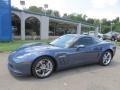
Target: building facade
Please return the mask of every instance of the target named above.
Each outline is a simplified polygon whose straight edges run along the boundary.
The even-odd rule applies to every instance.
[[[12,26],[13,38],[16,39],[20,39],[22,40],[35,38],[38,39],[45,39],[54,38],[61,35],[66,34],[73,34],[78,33],[76,34],[81,34],[81,28],[82,26],[89,27],[94,27],[96,32],[98,31],[98,27],[96,26],[85,23],[75,21],[63,18],[53,17],[54,16],[49,16],[42,14],[28,11],[24,11],[16,9],[12,9]]]

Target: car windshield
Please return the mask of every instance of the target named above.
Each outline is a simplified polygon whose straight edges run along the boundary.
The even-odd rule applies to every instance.
[[[66,48],[72,45],[78,38],[78,37],[71,35],[65,35],[63,36],[62,36],[56,39],[50,43],[49,44],[54,46]]]

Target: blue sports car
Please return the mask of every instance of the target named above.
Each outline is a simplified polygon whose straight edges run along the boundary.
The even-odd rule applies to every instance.
[[[66,34],[68,35],[64,35],[56,39],[49,43],[33,43],[22,45],[22,46],[18,48],[9,55],[8,69],[15,75],[20,76],[29,75],[33,75],[34,77],[41,78],[45,78],[49,76],[56,70],[60,70],[73,67],[87,64],[98,63],[101,65],[105,66],[109,65],[114,55],[116,50],[116,46],[113,44],[112,43],[101,40],[95,37],[84,35],[70,34]]]

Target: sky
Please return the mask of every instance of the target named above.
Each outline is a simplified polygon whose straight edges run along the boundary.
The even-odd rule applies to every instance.
[[[72,13],[85,14],[89,17],[92,18],[101,19],[105,18],[109,20],[115,19],[116,17],[120,17],[120,0],[24,0],[26,4],[25,5],[26,8],[30,7],[28,6],[33,6],[44,7],[44,4],[48,4],[48,9],[57,10],[59,11],[62,16],[65,13],[71,14]],[[20,0],[11,0],[11,5],[19,8],[22,9],[21,5],[20,4]]]

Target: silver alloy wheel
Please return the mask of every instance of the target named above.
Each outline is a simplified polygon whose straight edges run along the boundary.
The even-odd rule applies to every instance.
[[[105,52],[105,54],[103,56],[103,64],[106,65],[107,65],[111,62],[112,56],[110,52]]]
[[[49,75],[53,70],[53,63],[48,59],[43,59],[39,61],[36,66],[35,69],[36,74],[40,77],[45,77]]]

